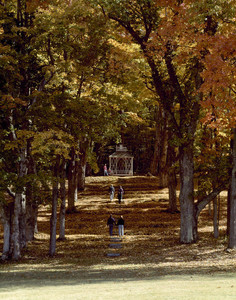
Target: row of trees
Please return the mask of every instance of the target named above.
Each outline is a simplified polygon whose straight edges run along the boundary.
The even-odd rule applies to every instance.
[[[65,237],[66,180],[68,180],[68,210],[73,212],[78,190],[84,188],[86,167],[88,163],[95,173],[100,169],[97,163],[106,145],[125,142],[142,164],[141,169],[160,176],[162,185],[168,185],[170,193],[170,211],[176,211],[176,172],[180,174],[180,194],[181,220],[180,239],[184,244],[197,241],[197,220],[201,210],[225,188],[229,188],[230,226],[230,247],[236,247],[235,221],[235,143],[229,148],[235,126],[235,18],[235,9],[231,2],[206,0],[199,3],[189,0],[182,1],[148,0],[96,0],[40,1],[12,0],[0,2],[1,24],[0,35],[1,131],[0,148],[1,218],[4,224],[4,246],[2,258],[20,259],[21,250],[34,235],[38,205],[46,201],[52,202],[51,231],[49,252],[52,257],[56,250],[56,230],[58,198],[60,198],[60,239]],[[198,176],[198,194],[194,192],[194,180]]]

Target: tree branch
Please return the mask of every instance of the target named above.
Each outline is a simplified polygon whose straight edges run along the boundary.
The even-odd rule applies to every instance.
[[[15,197],[15,193],[8,187],[7,189],[7,193],[14,199]]]
[[[206,206],[208,204],[214,199],[215,199],[217,195],[221,192],[226,189],[226,183],[223,184],[216,188],[209,194],[203,199],[197,202],[195,205],[197,213],[197,217],[198,217],[200,213]]]

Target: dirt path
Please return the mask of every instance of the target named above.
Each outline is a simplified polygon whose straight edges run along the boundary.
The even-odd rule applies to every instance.
[[[28,248],[24,251],[22,260],[18,263],[8,263],[0,265],[0,299],[8,300],[13,299],[32,300],[43,299],[58,300],[95,299],[148,299],[235,299],[236,252],[226,252],[227,240],[225,236],[226,222],[226,200],[225,193],[221,195],[220,236],[216,241],[212,236],[212,218],[208,212],[208,208],[204,210],[199,219],[199,241],[192,245],[183,245],[179,243],[179,234],[180,214],[167,214],[168,200],[167,189],[158,189],[158,179],[154,177],[131,177],[127,178],[107,177],[87,177],[86,190],[79,195],[79,200],[76,204],[78,213],[66,216],[66,242],[57,242],[56,256],[52,259],[48,257],[50,207],[44,207],[40,209],[38,225],[39,231],[34,242],[28,243]],[[107,257],[110,240],[105,222],[111,212],[117,218],[122,214],[125,220],[125,237],[122,242],[122,248],[118,249],[120,257]],[[120,205],[116,199],[111,204],[109,200],[108,187],[112,182],[116,188],[121,184],[125,190],[124,202]],[[2,239],[0,239],[0,249],[2,249]]]

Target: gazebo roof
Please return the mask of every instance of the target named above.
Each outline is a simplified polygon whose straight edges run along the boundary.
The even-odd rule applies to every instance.
[[[130,157],[128,158],[133,158],[133,156],[128,152],[127,148],[122,145],[118,145],[117,147],[116,145],[116,151],[108,157],[114,157],[125,158]]]

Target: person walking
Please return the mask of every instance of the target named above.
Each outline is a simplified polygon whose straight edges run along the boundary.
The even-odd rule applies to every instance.
[[[116,222],[111,213],[110,216],[107,221],[107,225],[109,228],[109,233],[111,237],[113,233],[113,228]]]
[[[120,237],[124,236],[124,225],[125,223],[122,215],[121,214],[120,218],[119,218],[117,223],[118,227],[118,232]]]
[[[119,204],[120,204],[123,198],[124,191],[122,187],[123,186],[120,186],[118,192],[118,198]]]
[[[111,184],[110,188],[109,186],[110,201],[112,201],[114,197],[115,191],[115,189],[113,185]]]

